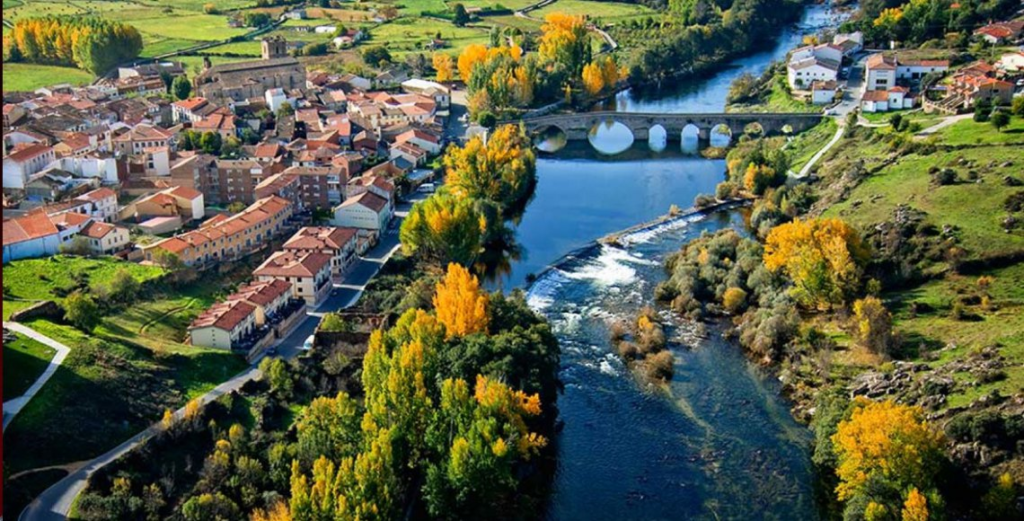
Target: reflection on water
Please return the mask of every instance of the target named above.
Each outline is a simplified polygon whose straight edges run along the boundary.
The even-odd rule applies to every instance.
[[[596,125],[591,129],[588,135],[588,141],[598,153],[606,155],[616,155],[630,148],[633,144],[635,140],[634,136],[630,128],[623,124],[610,119]]]
[[[559,129],[555,127],[549,127],[537,135],[534,140],[535,145],[538,150],[545,153],[555,153],[563,149],[567,143],[566,135]]]
[[[799,23],[782,29],[775,45],[763,45],[766,50],[734,61],[716,72],[712,71],[699,78],[683,81],[667,81],[658,89],[630,89],[621,92],[613,98],[595,106],[592,110],[615,110],[623,112],[665,113],[719,113],[724,109],[729,88],[733,80],[740,75],[748,72],[758,77],[771,61],[784,60],[788,51],[799,45],[804,35],[816,33],[824,28],[838,26],[847,15],[832,9],[830,5],[809,5]]]
[[[662,152],[668,147],[668,135],[666,130],[660,125],[657,125],[648,130],[648,144],[652,151],[657,152]]]

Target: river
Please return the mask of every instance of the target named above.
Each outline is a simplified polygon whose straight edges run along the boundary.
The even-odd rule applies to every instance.
[[[550,519],[815,519],[808,430],[794,422],[774,380],[746,360],[738,347],[711,331],[705,339],[694,335],[692,326],[662,311],[670,326],[670,347],[676,358],[674,375],[664,391],[646,390],[626,369],[610,346],[608,326],[617,319],[633,319],[642,306],[652,304],[653,287],[665,277],[661,264],[665,256],[699,234],[742,225],[741,212],[723,212],[630,237],[624,249],[602,247],[545,272],[545,266],[604,235],[665,214],[671,205],[688,208],[698,193],[710,193],[724,177],[724,162],[687,154],[677,148],[635,143],[621,128],[601,126],[591,138],[597,149],[624,152],[616,155],[599,154],[588,143],[574,143],[554,154],[543,154],[538,161],[538,188],[515,232],[523,254],[493,286],[528,289],[529,304],[551,320],[563,349],[561,376],[566,388],[558,403],[564,428],[555,440],[558,466],[548,511]],[[652,97],[624,91],[613,100],[615,110],[637,112],[723,112],[728,85],[742,72],[761,73],[771,60],[779,60],[807,34],[836,22],[835,14],[821,6],[810,6],[799,23],[783,30],[774,48],[738,60],[709,77],[682,82]]]

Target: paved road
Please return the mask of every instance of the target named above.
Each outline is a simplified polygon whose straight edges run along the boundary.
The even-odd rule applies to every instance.
[[[368,283],[399,247],[398,228],[411,206],[411,202],[403,202],[398,205],[392,227],[383,234],[379,243],[357,262],[345,277],[344,283],[338,286],[327,300],[311,313],[286,337],[278,343],[278,356],[289,359],[301,353],[304,341],[313,334],[324,313],[347,308],[355,303]],[[21,514],[18,521],[55,521],[65,519],[76,497],[85,489],[88,478],[91,474],[134,449],[158,433],[161,426],[157,423],[89,462],[81,468],[50,487],[32,502]],[[247,382],[259,376],[258,358],[250,368],[218,386],[213,390],[199,398],[200,403],[205,405],[224,395],[239,390]],[[184,414],[184,407],[174,412],[175,418],[181,418]],[[414,200],[423,199],[419,194]]]
[[[938,123],[922,130],[915,135],[915,139],[923,139],[941,130],[964,120],[973,118],[973,113],[967,113],[969,114],[964,114],[946,117]]]
[[[837,118],[838,128],[835,134],[825,146],[821,149],[803,166],[799,172],[793,175],[793,177],[800,178],[804,177],[810,172],[812,168],[843,136],[845,129],[845,120],[841,118]]]
[[[3,427],[5,431],[10,423],[23,408],[37,393],[43,386],[56,372],[70,351],[70,348],[63,344],[41,334],[21,324],[13,322],[3,322],[3,327],[53,348],[57,352],[51,360],[48,366],[44,371],[22,396],[10,400],[3,403]]]

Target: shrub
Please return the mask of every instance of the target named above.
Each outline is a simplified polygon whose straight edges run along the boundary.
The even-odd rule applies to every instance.
[[[674,372],[674,357],[670,351],[662,351],[647,358],[647,371],[648,377],[664,380],[670,379]]]
[[[735,287],[730,287],[724,292],[722,301],[724,308],[730,313],[735,313],[741,310],[746,304],[747,293],[742,289]]]

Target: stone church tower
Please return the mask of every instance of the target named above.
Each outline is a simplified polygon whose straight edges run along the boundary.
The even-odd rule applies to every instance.
[[[269,60],[288,56],[287,51],[287,44],[285,38],[278,36],[273,37],[266,37],[261,40],[262,59]]]

